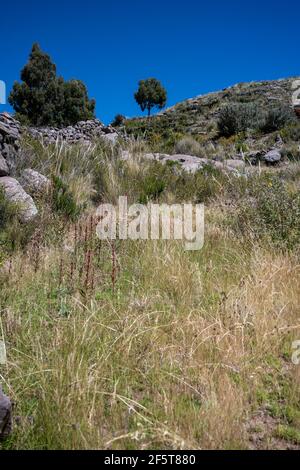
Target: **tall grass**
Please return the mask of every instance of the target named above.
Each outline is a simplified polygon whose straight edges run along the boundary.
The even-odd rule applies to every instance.
[[[237,200],[249,197],[250,181],[237,179],[229,182],[206,169],[199,180],[205,188],[214,182],[214,190],[205,193],[207,203],[205,245],[199,252],[186,252],[180,241],[117,241],[113,243],[100,242],[95,235],[96,218],[91,207],[75,222],[66,221],[47,207],[42,210],[40,223],[24,250],[16,250],[10,257],[9,270],[4,262],[0,270],[0,301],[1,317],[9,362],[1,370],[1,382],[15,404],[13,434],[1,447],[9,449],[210,449],[271,448],[297,446],[297,431],[299,427],[300,369],[291,363],[291,342],[299,337],[300,271],[298,250],[288,249],[252,237],[249,231],[237,232],[231,223]],[[114,156],[103,155],[96,150],[92,171],[102,179],[101,199],[113,203],[127,186],[131,199],[136,201],[152,166],[142,162],[138,151],[127,167]],[[184,188],[169,169],[163,169],[165,188],[158,200],[172,200],[182,194]],[[80,175],[72,171],[71,158],[62,150],[59,175],[66,180],[87,175],[84,162]],[[59,151],[49,167],[49,174],[55,174]],[[186,177],[187,199],[191,193],[190,184],[196,181]],[[258,425],[263,427],[264,435],[257,444]]]

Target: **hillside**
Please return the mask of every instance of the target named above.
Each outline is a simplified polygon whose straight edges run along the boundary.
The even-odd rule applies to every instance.
[[[224,106],[234,103],[250,103],[256,105],[261,108],[268,108],[272,105],[285,104],[292,105],[292,90],[291,86],[294,78],[280,80],[244,83],[240,83],[226,89],[189,99],[169,108],[160,114],[157,119],[161,116],[168,119],[169,125],[176,129],[183,128],[185,132],[193,134],[209,134],[214,127],[220,111]]]
[[[159,126],[158,122],[161,121],[163,125],[177,132],[181,132],[195,135],[210,134],[215,126],[220,110],[228,104],[239,103],[250,103],[265,109],[275,105],[292,105],[292,83],[297,77],[293,78],[283,79],[278,80],[244,83],[240,83],[225,89],[185,100],[167,109],[151,118],[151,125],[155,126]],[[144,120],[139,118],[133,121],[139,122]]]

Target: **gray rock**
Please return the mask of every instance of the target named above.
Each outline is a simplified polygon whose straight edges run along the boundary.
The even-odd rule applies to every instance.
[[[264,155],[263,160],[268,164],[273,165],[279,163],[281,159],[281,155],[280,151],[276,150],[271,150],[266,154]]]
[[[9,168],[6,161],[0,153],[0,177],[3,176],[8,176],[9,174]]]
[[[0,187],[2,187],[7,200],[13,203],[17,204],[19,213],[19,218],[21,222],[26,223],[31,221],[38,215],[38,211],[34,202],[30,195],[27,194],[17,180],[13,178],[9,177],[2,177],[0,180]]]
[[[117,142],[119,135],[116,133],[109,133],[111,134],[106,134],[101,137],[106,141],[106,142],[114,144]]]
[[[4,158],[5,159],[7,164],[10,171],[11,172],[15,169],[17,161],[18,156],[18,152],[15,150],[14,145],[9,144],[5,142],[2,146],[1,153]]]
[[[243,160],[239,160],[230,159],[226,160],[225,159],[224,163],[227,168],[237,170],[243,170],[245,167],[245,163]]]
[[[101,137],[111,144],[115,144],[119,136],[116,130],[110,126],[103,125],[98,119],[93,119],[95,120],[82,121],[73,126],[69,126],[61,129],[48,127],[40,128],[28,128],[27,131],[33,138],[41,140],[46,145],[52,144],[58,142],[62,142],[71,145],[81,142],[91,142],[96,138]]]
[[[1,385],[0,386],[0,440],[2,440],[6,438],[11,434],[12,428],[12,406],[11,402],[8,397],[4,395]]]
[[[51,181],[48,178],[36,171],[31,169],[25,169],[21,175],[20,182],[24,190],[30,194],[39,194],[46,193],[49,189],[51,185]]]
[[[13,141],[17,140],[19,137],[19,135],[16,129],[13,127],[5,123],[0,121],[0,132],[1,134],[6,136],[12,140]]]

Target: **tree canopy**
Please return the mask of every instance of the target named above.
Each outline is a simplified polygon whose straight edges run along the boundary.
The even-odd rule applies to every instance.
[[[154,78],[150,78],[145,80],[141,80],[139,83],[139,87],[137,91],[134,96],[136,101],[143,111],[148,110],[148,116],[150,116],[152,108],[156,107],[161,109],[165,106],[167,99],[167,94],[166,90],[162,85],[160,81]]]
[[[56,73],[56,67],[49,55],[42,51],[38,44],[34,44],[28,62],[21,72],[21,77],[22,83],[15,82],[9,97],[9,102],[16,112],[16,117],[22,121],[32,125],[41,126],[47,125],[58,126],[65,126],[74,124],[79,121],[91,119],[94,117],[95,101],[89,99],[85,84],[79,80],[64,81],[63,77],[58,77]]]

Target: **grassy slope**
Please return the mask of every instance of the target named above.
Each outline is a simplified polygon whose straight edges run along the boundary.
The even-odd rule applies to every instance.
[[[231,223],[237,213],[237,202],[245,191],[240,179],[229,183],[216,174],[217,186],[210,187],[211,175],[204,175],[200,181],[209,190],[200,192],[207,202],[205,247],[200,252],[185,252],[180,242],[132,242],[100,243],[96,238],[92,206],[88,207],[76,224],[53,212],[45,201],[40,201],[41,215],[27,248],[3,255],[0,296],[1,319],[8,351],[8,365],[0,370],[5,389],[15,402],[15,423],[13,437],[2,446],[15,449],[76,449],[105,448],[113,449],[244,448],[296,447],[300,445],[299,387],[300,369],[291,363],[291,341],[299,337],[299,315],[300,293],[299,253],[260,235],[257,240],[248,232],[238,233]],[[137,200],[141,190],[140,181],[148,184],[149,169],[137,160],[140,149],[135,146],[134,159],[121,167],[107,156],[108,149],[98,148],[89,151],[78,148],[68,152],[53,148],[46,150],[30,142],[26,144],[27,158],[36,159],[36,166],[47,174],[59,173],[72,189],[76,201],[81,204],[94,195],[91,174],[101,171],[102,197],[112,202],[126,190],[131,200]],[[174,201],[186,183],[164,175],[171,183],[160,195],[160,201]],[[285,177],[290,190],[299,187],[299,164]],[[263,188],[269,183],[258,178]],[[240,185],[238,196],[231,192]],[[197,188],[196,180],[189,185]]]

